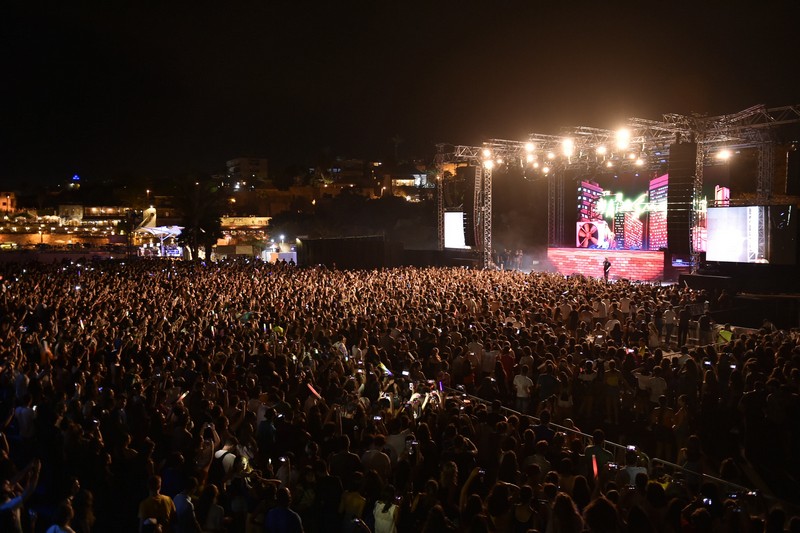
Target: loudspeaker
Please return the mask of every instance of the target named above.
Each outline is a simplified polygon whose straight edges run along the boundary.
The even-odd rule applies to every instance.
[[[463,182],[463,193],[464,227],[465,245],[474,248],[476,244],[475,209],[475,181],[477,177],[477,168],[474,166],[463,166],[457,168],[456,173],[459,182]]]
[[[787,153],[787,169],[786,194],[790,196],[800,196],[800,147],[794,147]]]
[[[689,254],[691,250],[690,244],[692,228],[693,187],[696,168],[697,143],[688,143],[671,144],[668,168],[669,177],[667,195],[667,238],[669,251],[674,254]]]

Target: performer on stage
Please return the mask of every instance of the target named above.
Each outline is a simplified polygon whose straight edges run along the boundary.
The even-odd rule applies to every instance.
[[[603,273],[606,284],[609,280],[609,274],[611,266],[611,262],[609,260],[607,256],[604,260],[603,265]]]

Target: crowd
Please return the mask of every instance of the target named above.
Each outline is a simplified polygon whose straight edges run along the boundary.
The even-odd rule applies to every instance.
[[[0,481],[0,531],[17,532],[368,532],[567,532],[800,531],[800,522],[782,507],[760,508],[752,495],[732,492],[697,475],[705,472],[744,486],[742,456],[796,472],[797,417],[800,357],[797,334],[771,328],[713,338],[687,347],[689,320],[706,317],[700,331],[711,332],[714,296],[685,288],[550,274],[439,268],[354,271],[272,265],[246,260],[218,263],[135,261],[3,267],[0,289]],[[690,473],[669,473],[645,459],[647,455],[683,465]],[[621,454],[604,441],[611,438],[628,446]]]

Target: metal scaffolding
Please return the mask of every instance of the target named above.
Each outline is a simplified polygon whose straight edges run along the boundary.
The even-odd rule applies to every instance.
[[[758,148],[757,193],[756,203],[767,203],[771,201],[775,164],[775,127],[800,122],[800,105],[767,108],[763,105],[756,105],[736,113],[710,117],[699,115],[664,114],[661,121],[631,117],[625,124],[627,135],[621,143],[618,131],[582,126],[563,130],[560,135],[530,134],[525,142],[490,138],[480,146],[437,145],[436,165],[439,169],[438,209],[439,213],[439,248],[444,249],[443,221],[444,213],[442,167],[447,163],[465,163],[476,167],[474,220],[476,225],[476,238],[482,236],[483,240],[478,245],[484,269],[492,265],[492,177],[494,169],[507,165],[518,165],[548,181],[548,244],[564,243],[564,194],[566,171],[589,171],[604,168],[617,171],[634,170],[662,170],[669,161],[670,146],[679,141],[697,142],[697,153],[693,185],[691,252],[696,267],[698,263],[695,231],[700,211],[704,166],[716,160],[708,156],[724,148],[731,150],[750,148]]]

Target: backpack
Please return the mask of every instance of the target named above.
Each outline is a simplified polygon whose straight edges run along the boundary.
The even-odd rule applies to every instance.
[[[225,477],[225,472],[223,460],[228,455],[234,453],[230,451],[227,451],[218,457],[215,455],[209,468],[207,479],[207,484],[213,484],[220,489],[222,488],[222,483]]]

